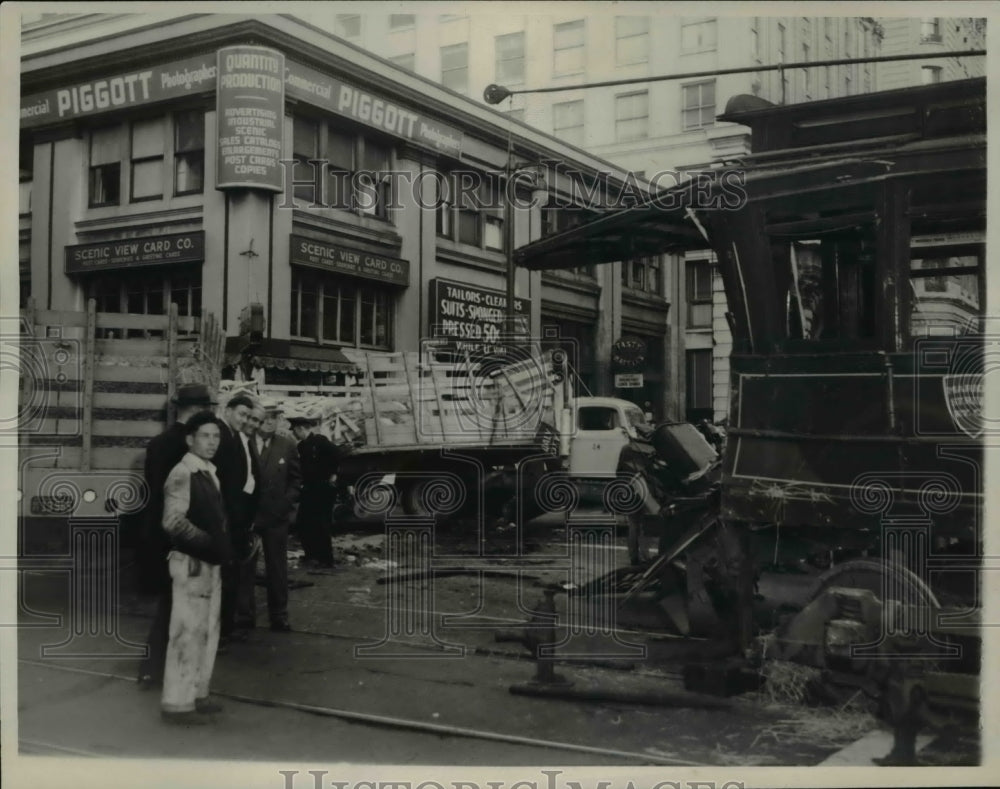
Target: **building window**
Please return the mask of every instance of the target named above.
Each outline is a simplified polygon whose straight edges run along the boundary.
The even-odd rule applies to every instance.
[[[400,55],[390,58],[390,61],[401,68],[411,71],[415,71],[415,53],[409,53]]]
[[[940,18],[925,18],[921,20],[921,42],[941,42]]]
[[[584,139],[584,104],[582,100],[553,104],[553,135],[564,142],[582,147]]]
[[[30,143],[22,143],[19,147],[19,215],[23,216],[31,213],[31,199],[33,176],[33,165],[34,145]]]
[[[615,96],[616,142],[626,142],[640,140],[648,138],[648,91],[642,91]]]
[[[715,19],[709,19],[700,21],[681,24],[681,51],[687,53],[709,51],[714,51],[717,47],[717,23]]]
[[[682,87],[683,98],[682,127],[684,131],[698,129],[714,125],[715,119],[715,80],[686,85]]]
[[[938,66],[921,66],[921,84],[935,84],[941,82],[941,76],[942,68]]]
[[[703,419],[713,419],[712,386],[712,349],[699,349],[686,351],[686,419],[691,422],[697,422]]]
[[[165,140],[163,117],[152,120],[139,121],[131,123],[131,202],[138,202],[146,200],[159,199],[163,197],[163,164]]]
[[[459,93],[466,94],[468,90],[468,43],[461,43],[454,45],[446,46],[441,48],[441,81],[444,86]]]
[[[616,64],[622,65],[647,62],[649,54],[649,17],[615,16],[616,36]]]
[[[641,291],[658,296],[662,295],[661,290],[662,275],[661,270],[661,259],[657,256],[635,258],[629,261],[622,261],[621,273],[622,285],[628,288]]]
[[[437,219],[437,235],[455,242],[484,249],[502,251],[504,247],[504,193],[498,174],[466,170],[447,174],[439,182],[441,190]]]
[[[343,38],[354,38],[359,36],[361,31],[361,16],[357,14],[336,14],[334,20],[334,28],[335,34]]]
[[[122,142],[121,125],[115,125],[95,130],[91,133],[89,159],[90,164],[89,177],[89,207],[118,205],[120,201]]]
[[[90,207],[120,205],[122,189],[122,160],[127,160],[127,187],[130,203],[162,199],[170,191],[174,195],[203,193],[204,184],[204,112],[197,110],[95,129],[90,135],[88,201]],[[173,159],[172,173],[165,163]]]
[[[388,211],[392,196],[390,172],[391,152],[389,147],[376,138],[362,135],[345,128],[342,121],[321,124],[302,116],[295,116],[293,120],[293,157],[297,164],[294,197],[327,207],[342,209],[382,219],[389,219]],[[323,160],[318,174],[309,163],[309,159]]]
[[[415,14],[390,14],[389,19],[389,26],[390,30],[397,30],[411,28],[415,25]]]
[[[554,75],[578,74],[584,71],[584,37],[585,33],[584,20],[576,21],[554,25]]]
[[[20,239],[19,244],[19,309],[23,309],[27,307],[31,292],[30,239]]]
[[[204,144],[205,130],[204,113],[200,110],[178,112],[174,117],[174,195],[181,195],[204,192]]]
[[[387,349],[392,347],[394,298],[389,291],[331,273],[295,268],[292,273],[290,321],[290,333],[292,337],[339,345]]]
[[[524,53],[524,32],[520,32],[495,37],[496,70],[496,81],[502,85],[516,84],[523,82],[525,74]]]
[[[712,273],[709,261],[689,261],[686,265],[686,295],[688,320],[687,324],[689,328],[710,327],[712,323]]]
[[[293,194],[295,198],[308,201],[312,203],[321,203],[323,199],[321,195],[316,193],[314,165],[309,162],[318,158],[318,123],[301,116],[295,116],[293,120],[293,132],[292,155],[295,165],[293,169],[293,178],[296,182],[293,187]]]
[[[201,312],[202,288],[202,272],[200,266],[187,266],[182,269],[175,269],[168,274],[161,271],[121,271],[88,277],[85,287],[87,298],[95,300],[97,312],[166,315],[169,304],[176,304],[180,316],[199,316]],[[125,331],[125,337],[140,337],[157,335],[161,333],[137,329],[130,329]],[[119,330],[99,330],[100,337],[107,339],[118,337]]]

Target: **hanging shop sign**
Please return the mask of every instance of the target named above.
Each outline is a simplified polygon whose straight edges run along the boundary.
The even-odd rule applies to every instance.
[[[202,55],[155,66],[110,74],[67,86],[22,97],[20,107],[20,123],[22,128],[29,128],[116,110],[131,108],[191,95],[215,89],[217,66],[215,53]]]
[[[620,338],[613,345],[611,351],[611,361],[613,369],[618,372],[637,372],[643,369],[646,363],[646,345],[642,340],[633,338]]]
[[[284,118],[284,54],[273,49],[255,46],[232,46],[218,50],[216,103],[218,128],[217,189],[240,188],[256,188],[281,192],[284,186],[284,171],[281,165]]]
[[[430,318],[432,334],[437,337],[453,338],[459,351],[474,353],[494,353],[500,350],[500,341],[507,316],[507,298],[505,293],[498,290],[478,288],[459,282],[438,278],[430,280]],[[516,298],[514,302],[514,313],[526,322],[530,311],[531,299]]]
[[[620,389],[637,388],[643,388],[644,384],[644,377],[642,373],[619,373],[614,375],[615,387]]]
[[[462,132],[365,89],[324,74],[301,64],[289,62],[286,74],[287,93],[289,97],[318,107],[440,152],[456,156],[461,152],[463,137]]]
[[[70,246],[65,247],[65,272],[70,274],[119,269],[129,269],[149,266],[203,261],[205,252],[204,231],[189,232]]]
[[[409,285],[409,262],[404,260],[349,247],[323,242],[301,236],[291,235],[290,264],[302,265],[385,283],[405,286]]]

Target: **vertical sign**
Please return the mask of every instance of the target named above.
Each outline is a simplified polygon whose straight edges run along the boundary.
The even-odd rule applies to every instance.
[[[283,190],[283,169],[279,162],[282,156],[284,101],[284,54],[276,50],[255,46],[232,46],[218,50],[217,121],[218,137],[217,176],[216,189],[255,188],[279,191]]]

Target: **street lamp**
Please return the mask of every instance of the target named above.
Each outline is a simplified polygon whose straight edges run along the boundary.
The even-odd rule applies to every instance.
[[[506,330],[510,336],[517,333],[518,321],[515,305],[516,265],[514,261],[514,217],[512,189],[516,189],[516,185],[512,184],[513,170],[512,133],[509,128],[507,157],[505,169],[506,179],[504,186],[505,203],[504,210],[504,247],[506,258]],[[489,104],[497,104],[511,96],[511,91],[499,85],[491,84],[484,90],[484,100]]]

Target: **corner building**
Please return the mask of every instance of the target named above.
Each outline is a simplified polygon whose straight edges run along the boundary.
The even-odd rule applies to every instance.
[[[596,184],[596,202],[613,206],[626,184],[625,170],[570,146],[292,18],[202,15],[152,20],[142,16],[73,15],[23,30],[20,170],[21,299],[49,309],[83,310],[91,297],[100,311],[161,314],[174,302],[183,316],[214,312],[226,330],[230,363],[239,363],[251,332],[261,332],[252,354],[270,382],[314,384],[343,368],[342,348],[413,351],[436,327],[469,347],[495,338],[506,305],[507,250],[584,220],[594,205],[572,204],[582,196],[566,172],[576,170],[578,183]],[[516,309],[536,337],[548,328],[577,341],[579,374],[590,391],[652,401],[659,414],[669,413],[668,280],[660,259],[624,261],[635,283],[623,293],[621,264],[548,274],[516,272]],[[611,347],[620,338],[642,338],[648,351],[644,389],[614,390]],[[505,176],[509,160],[522,175],[510,190]],[[516,193],[517,205],[508,209],[504,193]]]

